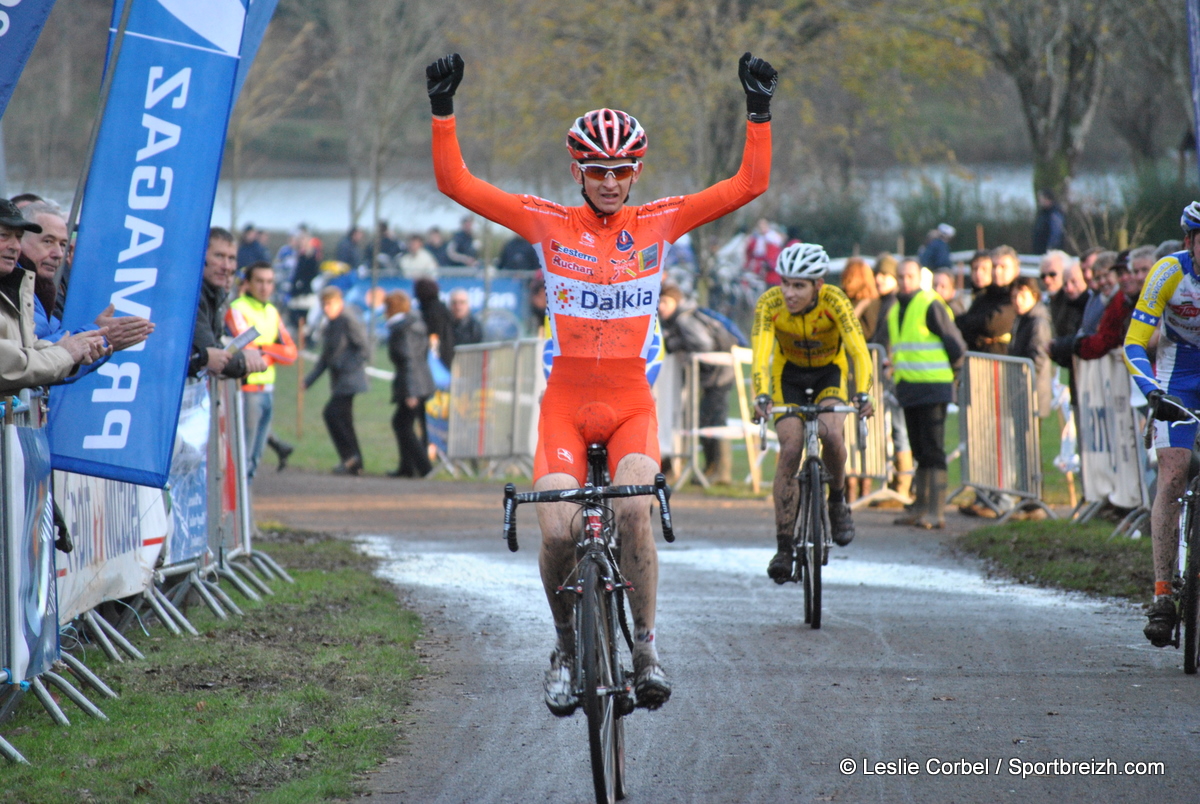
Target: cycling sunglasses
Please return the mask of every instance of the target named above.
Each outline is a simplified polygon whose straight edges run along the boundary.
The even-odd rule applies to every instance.
[[[638,171],[638,163],[615,165],[589,164],[579,163],[579,167],[585,176],[600,181],[606,180],[610,174],[618,181],[628,179]]]

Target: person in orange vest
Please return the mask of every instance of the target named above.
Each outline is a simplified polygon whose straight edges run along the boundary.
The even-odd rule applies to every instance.
[[[253,479],[265,445],[269,442],[278,455],[280,471],[295,447],[270,435],[273,406],[273,394],[277,363],[292,364],[297,358],[297,348],[281,319],[279,311],[270,301],[275,291],[275,272],[270,262],[258,261],[246,267],[242,295],[232,302],[226,314],[226,325],[235,337],[254,326],[259,334],[253,343],[267,363],[267,370],[248,375],[242,387],[244,394],[246,444],[248,448],[247,477]]]

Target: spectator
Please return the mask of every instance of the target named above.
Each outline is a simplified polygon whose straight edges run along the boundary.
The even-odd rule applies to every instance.
[[[273,408],[273,393],[276,376],[275,364],[291,365],[297,358],[297,349],[281,318],[278,310],[271,301],[275,291],[275,272],[270,263],[261,260],[246,267],[243,293],[231,303],[225,322],[235,337],[253,326],[259,334],[252,343],[260,350],[267,367],[264,371],[248,375],[242,387],[245,413],[244,422],[246,444],[248,448],[247,477],[253,480],[266,443],[271,443],[278,456],[279,469],[283,468],[294,449],[292,445],[270,437]]]
[[[888,372],[883,372],[884,396],[885,407],[892,424],[891,434],[893,445],[894,480],[891,487],[902,497],[909,498],[913,479],[913,456],[903,410],[896,399],[894,384]],[[875,279],[881,302],[877,323],[873,333],[867,340],[872,343],[888,347],[888,335],[887,318],[897,298],[898,285],[896,276],[898,260],[889,253],[884,252],[877,256]],[[889,500],[880,504],[884,507],[899,507],[899,503]]]
[[[466,289],[457,288],[450,292],[449,302],[449,309],[453,324],[453,339],[455,347],[479,343],[483,342],[484,334],[481,322],[472,314],[468,295]]]
[[[398,257],[398,263],[401,273],[405,278],[414,279],[425,276],[437,277],[439,265],[433,254],[425,247],[423,238],[416,233],[409,237],[407,251]]]
[[[881,302],[880,295],[874,274],[866,261],[858,257],[851,257],[846,261],[841,278],[841,288],[854,306],[854,312],[861,326],[865,339],[870,340],[874,333],[879,320]]]
[[[773,228],[765,217],[757,222],[755,229],[746,240],[744,269],[761,277],[770,285],[780,285],[780,279],[775,270],[775,264],[784,244],[784,237]]]
[[[1184,249],[1183,241],[1179,240],[1168,240],[1160,243],[1155,252],[1155,261],[1170,254],[1178,252]]]
[[[915,501],[911,509],[894,522],[929,529],[943,527],[947,487],[947,479],[944,431],[947,406],[953,400],[954,372],[961,364],[967,348],[953,321],[948,307],[937,293],[920,290],[921,267],[917,259],[904,259],[899,272],[899,290],[897,301],[888,314],[887,326],[896,397],[903,410],[917,468],[913,485]]]
[[[308,236],[307,232],[302,232],[298,239],[299,243],[296,268],[293,278],[291,292],[292,297],[309,295],[315,293],[312,284],[319,274],[322,260],[322,245],[320,239],[314,236]]]
[[[307,238],[307,230],[302,224],[290,234],[287,242],[277,251],[273,264],[275,271],[277,287],[281,289],[285,298],[291,294],[302,246],[302,238]]]
[[[1037,203],[1038,209],[1033,226],[1032,239],[1032,253],[1040,255],[1052,250],[1060,249],[1064,242],[1064,228],[1065,216],[1058,204],[1054,192],[1048,188],[1042,188],[1037,191]]]
[[[1039,265],[1039,274],[1044,290],[1044,296],[1043,300],[1048,302],[1061,292],[1065,270],[1070,263],[1071,259],[1066,253],[1059,250],[1052,250],[1044,254]]]
[[[367,258],[370,263],[377,241],[379,245],[379,253],[393,259],[403,252],[403,248],[393,235],[386,220],[380,220],[377,225],[376,239],[367,244]]]
[[[253,225],[248,223],[243,230],[237,251],[237,269],[241,270],[252,263],[263,261],[270,262],[270,256],[269,251],[260,239],[260,233]]]
[[[360,475],[363,468],[363,461],[354,425],[353,414],[354,396],[369,389],[365,368],[367,361],[367,333],[358,315],[344,314],[345,304],[341,290],[333,285],[321,289],[320,299],[327,322],[322,339],[322,350],[318,360],[304,381],[304,387],[309,389],[328,368],[330,375],[330,397],[323,411],[323,419],[340,460],[339,464],[332,470],[334,474]]]
[[[681,354],[690,361],[690,354],[727,350],[730,346],[720,343],[714,336],[711,326],[722,327],[720,323],[710,318],[706,321],[694,302],[686,298],[681,289],[673,283],[664,283],[659,299],[658,310],[664,348],[668,354]],[[701,364],[699,382],[701,389],[697,423],[699,427],[720,427],[726,425],[729,391],[733,388],[734,376],[732,367]],[[705,475],[713,483],[732,484],[732,444],[725,439],[701,437],[701,443],[705,458]],[[736,341],[729,335],[728,344]]]
[[[46,201],[43,198],[33,193],[22,193],[12,197],[11,202],[15,205],[18,210],[23,210],[24,207],[32,203]]]
[[[1096,332],[1104,310],[1119,288],[1119,276],[1112,270],[1116,262],[1117,252],[1104,251],[1097,254],[1091,265],[1095,288],[1090,296],[1077,334],[1085,336]]]
[[[195,377],[203,370],[227,378],[244,378],[249,374],[266,371],[267,364],[257,349],[247,348],[231,354],[221,343],[224,332],[224,308],[236,265],[236,252],[233,235],[221,227],[211,227],[205,258],[202,283],[189,364],[189,375]]]
[[[530,243],[520,236],[515,236],[507,241],[501,251],[497,267],[500,270],[536,270],[540,267],[536,251]]]
[[[478,263],[478,251],[473,232],[473,216],[463,216],[460,228],[451,237],[446,249],[447,260],[451,266],[472,267]]]
[[[80,365],[93,362],[112,352],[104,343],[105,329],[86,331],[62,337],[55,343],[35,338],[32,318],[28,313],[33,307],[35,277],[34,273],[18,268],[22,237],[27,232],[38,234],[42,230],[38,224],[25,220],[16,205],[9,201],[0,200],[0,393],[13,394],[25,388],[60,382],[75,372]]]
[[[1008,349],[1008,355],[1032,359],[1034,366],[1035,392],[1038,416],[1043,418],[1050,414],[1052,401],[1051,392],[1053,373],[1053,365],[1049,357],[1049,349],[1052,338],[1050,315],[1045,305],[1041,304],[1037,281],[1029,277],[1020,277],[1011,284],[1012,302],[1016,313]]]
[[[926,243],[919,253],[918,260],[923,267],[935,272],[940,269],[947,269],[952,266],[951,255],[949,244],[956,234],[955,227],[945,223],[941,223],[928,233]]]
[[[546,337],[544,332],[547,304],[545,282],[540,277],[531,282],[530,289],[528,323],[531,336],[536,337]]]
[[[1062,288],[1049,303],[1054,336],[1069,336],[1077,333],[1082,323],[1084,312],[1091,297],[1092,293],[1087,284],[1079,265],[1072,260],[1065,269]]]
[[[440,267],[447,267],[452,265],[447,252],[447,245],[439,228],[433,226],[429,231],[425,243],[428,250],[433,256]]]
[[[1097,259],[1104,249],[1100,247],[1091,247],[1081,253],[1078,260],[1084,279],[1087,284],[1089,289],[1095,292],[1098,287],[1098,278],[1095,265]]]
[[[393,290],[386,298],[389,355],[395,371],[392,387],[392,402],[397,406],[391,422],[397,441],[399,456],[399,467],[388,475],[394,477],[423,478],[433,470],[428,454],[425,412],[425,402],[436,392],[428,361],[429,339],[422,317],[411,314],[411,299],[403,290]]]
[[[1122,347],[1139,296],[1146,278],[1155,262],[1155,250],[1153,246],[1143,246],[1131,251],[1128,258],[1129,266],[1127,270],[1123,261],[1118,260],[1113,270],[1118,277],[1119,290],[1105,309],[1095,334],[1077,338],[1073,348],[1081,359],[1090,360],[1102,357],[1114,348]]]
[[[947,304],[956,320],[966,311],[962,302],[958,297],[954,277],[949,270],[944,269],[934,272],[933,289]]]
[[[868,340],[872,342],[886,343],[886,319],[891,307],[896,301],[898,287],[897,278],[897,259],[889,253],[883,252],[876,258],[875,279],[880,300],[880,307],[878,315],[878,321],[873,334]]]
[[[992,283],[993,264],[990,251],[980,250],[975,252],[971,259],[968,277],[972,294],[972,299],[977,295],[985,291]]]
[[[449,310],[441,300],[439,287],[436,281],[428,277],[420,277],[414,284],[414,294],[420,305],[420,310],[430,341],[430,347],[435,350],[438,357],[444,366],[449,369],[453,359],[453,352],[455,344],[453,320]]]
[[[42,227],[40,232],[27,231],[21,239],[21,261],[25,269],[34,272],[34,334],[36,339],[56,342],[68,333],[62,327],[59,318],[55,315],[57,290],[55,279],[68,251],[69,246],[65,216],[58,206],[50,202],[39,201],[26,204],[20,211],[24,219]],[[97,327],[106,329],[108,341],[114,351],[119,351],[142,342],[154,331],[154,324],[144,318],[133,316],[114,317],[115,307],[111,304],[94,320]]]
[[[338,243],[335,254],[337,260],[347,264],[351,270],[355,269],[364,262],[363,246],[365,239],[365,233],[359,226],[353,226],[342,240]]]
[[[1007,355],[1015,313],[1011,300],[1010,284],[1019,273],[1019,262],[1015,250],[1007,246],[1001,246],[991,252],[990,257],[991,269],[990,274],[991,284],[983,286],[976,284],[977,290],[970,307],[956,322],[969,350],[993,354]],[[985,282],[988,273],[982,260],[973,259],[972,264],[972,284]]]

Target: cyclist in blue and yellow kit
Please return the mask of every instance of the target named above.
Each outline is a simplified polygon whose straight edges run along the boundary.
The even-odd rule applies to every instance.
[[[1125,361],[1131,375],[1148,400],[1156,418],[1154,442],[1158,460],[1158,484],[1151,515],[1155,592],[1144,634],[1155,647],[1170,645],[1179,616],[1171,593],[1178,547],[1179,501],[1183,493],[1198,425],[1171,404],[1158,404],[1164,398],[1190,409],[1200,408],[1200,274],[1196,273],[1200,247],[1200,202],[1193,202],[1183,212],[1184,250],[1162,258],[1153,266],[1138,298],[1124,344]],[[1151,362],[1147,348],[1161,323],[1162,331],[1157,352],[1157,372]]]

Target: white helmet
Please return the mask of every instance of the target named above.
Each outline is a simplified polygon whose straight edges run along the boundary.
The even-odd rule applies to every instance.
[[[1182,230],[1186,235],[1200,228],[1200,202],[1193,201],[1183,212],[1180,221]]]
[[[808,243],[796,243],[783,249],[778,256],[776,264],[776,271],[781,277],[785,277],[812,280],[823,278],[829,269],[829,258],[821,245]]]

